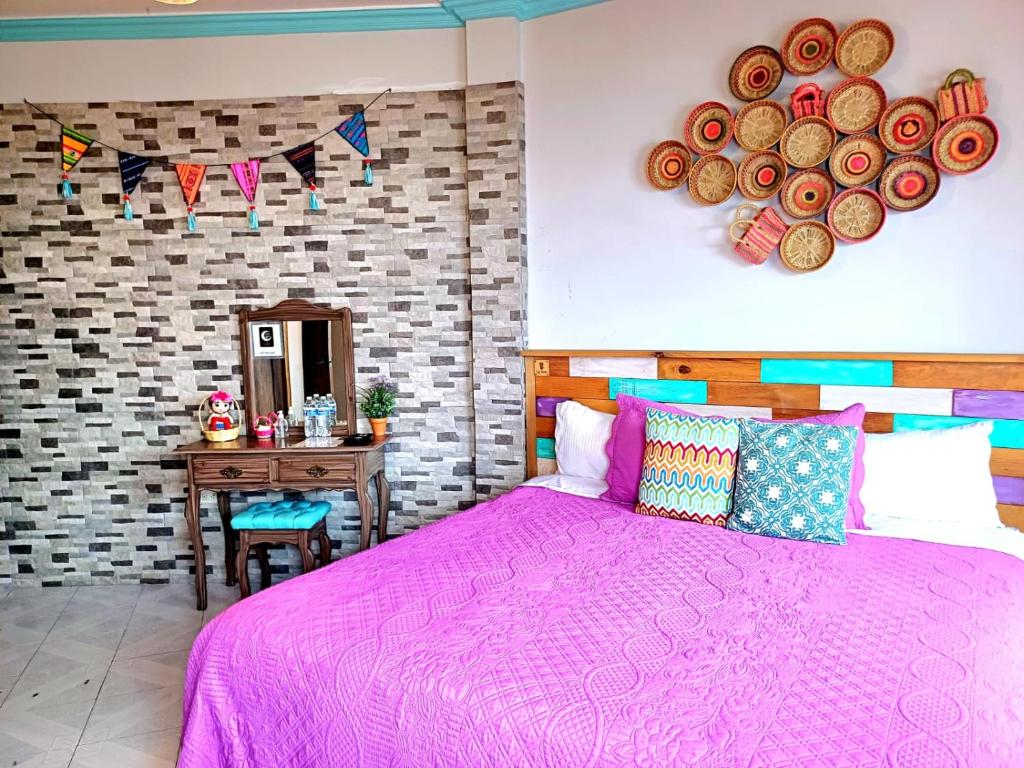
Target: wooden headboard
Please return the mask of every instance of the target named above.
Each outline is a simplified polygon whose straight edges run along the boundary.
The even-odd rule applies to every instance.
[[[528,476],[554,472],[554,420],[556,403],[569,398],[605,412],[616,412],[615,396],[621,392],[659,401],[687,404],[687,410],[780,418],[797,418],[840,409],[859,401],[869,408],[864,428],[870,433],[948,427],[980,419],[995,420],[991,466],[1002,520],[1024,530],[1024,355],[946,354],[602,351],[525,350]]]

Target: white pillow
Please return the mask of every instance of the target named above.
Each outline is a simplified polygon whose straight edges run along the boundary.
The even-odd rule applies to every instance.
[[[614,415],[600,412],[570,400],[558,404],[556,410],[555,447],[558,473],[562,474],[603,480],[608,470],[609,460],[604,448],[610,436]]]
[[[860,496],[865,508],[865,523],[871,530],[892,519],[956,524],[978,528],[1001,527],[990,469],[992,421],[985,421],[950,429],[899,432],[888,434],[867,434],[864,458],[865,477]]]

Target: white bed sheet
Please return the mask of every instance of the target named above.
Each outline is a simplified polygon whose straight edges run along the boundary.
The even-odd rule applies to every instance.
[[[604,480],[563,474],[538,475],[521,484],[525,486],[541,487],[577,496],[588,498],[599,498],[607,489],[607,485]]]
[[[847,531],[848,534],[912,539],[921,541],[981,548],[1002,552],[1024,560],[1024,532],[1012,527],[981,527],[953,524],[946,522],[929,522],[916,520],[890,518],[882,521],[874,520],[872,530]]]

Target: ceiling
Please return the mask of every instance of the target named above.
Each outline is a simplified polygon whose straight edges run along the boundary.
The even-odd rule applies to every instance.
[[[290,12],[336,10],[417,8],[422,7],[440,7],[440,0],[300,0],[294,3],[283,0],[200,0],[192,6],[169,5],[151,0],[0,0],[0,18],[76,17],[91,16],[119,16],[169,14]]]

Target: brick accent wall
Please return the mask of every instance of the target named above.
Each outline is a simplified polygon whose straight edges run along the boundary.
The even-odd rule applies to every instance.
[[[301,179],[282,158],[264,163],[257,201],[262,229],[246,229],[246,204],[227,168],[210,168],[197,206],[198,232],[186,232],[184,208],[173,169],[152,166],[133,198],[137,218],[129,223],[121,217],[116,152],[94,146],[72,175],[74,199],[59,198],[58,128],[17,104],[0,105],[0,474],[0,582],[70,584],[186,579],[193,562],[183,518],[184,470],[169,454],[176,445],[199,437],[193,407],[217,386],[240,392],[237,310],[297,298],[352,307],[359,383],[380,371],[396,378],[402,390],[388,472],[393,487],[391,532],[408,531],[507,488],[523,477],[522,379],[516,354],[525,337],[525,256],[522,88],[514,83],[438,92],[390,94],[367,113],[377,181],[364,185],[358,155],[337,136],[319,144],[318,172],[325,211],[310,212]],[[64,104],[52,107],[70,126],[138,153],[224,162],[286,149],[336,124],[366,99],[338,95],[243,102]],[[353,552],[359,525],[353,499],[326,493],[336,503],[329,527],[340,553]],[[215,579],[223,574],[222,542],[213,496],[205,496],[207,560]],[[287,571],[295,561],[292,552],[275,553],[275,571]]]

